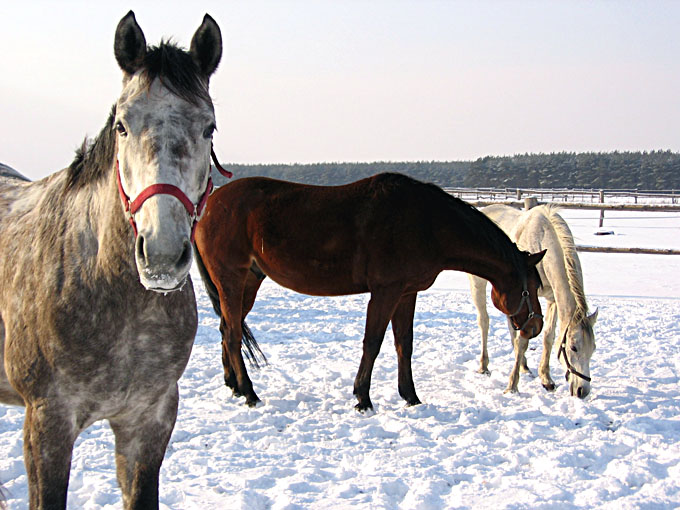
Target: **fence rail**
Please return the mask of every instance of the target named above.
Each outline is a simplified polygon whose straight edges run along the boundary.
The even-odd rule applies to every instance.
[[[605,247],[588,246],[582,245],[577,245],[576,247],[577,251],[584,252],[616,253],[635,254],[673,255],[680,255],[680,250],[668,249],[640,248]]]
[[[625,210],[654,212],[675,211],[680,212],[680,205],[637,204],[616,204],[596,203],[566,202],[544,201],[536,201],[534,205],[553,204],[566,209],[574,209],[610,211],[623,211]],[[476,207],[482,207],[494,204],[500,204],[509,205],[518,208],[526,208],[526,202],[518,200],[465,200],[470,204]]]
[[[562,189],[502,189],[482,188],[478,189],[462,188],[444,188],[447,192],[464,200],[476,207],[482,207],[494,204],[502,204],[527,209],[543,204],[553,204],[562,208],[600,211],[599,227],[603,227],[604,211],[630,211],[653,212],[680,211],[680,190],[654,192],[626,190],[584,190]],[[603,247],[577,245],[576,250],[585,252],[648,254],[680,255],[680,250],[670,249],[639,248]],[[604,203],[607,198],[616,203]]]
[[[599,203],[603,202],[626,203],[649,203],[675,205],[680,205],[680,190],[660,190],[656,191],[642,190],[592,189],[575,189],[555,188],[551,189],[535,188],[445,188],[446,191],[453,195],[468,201],[491,201],[495,202],[512,200],[521,201],[524,197],[531,196],[537,197],[541,201],[545,201],[557,203]]]

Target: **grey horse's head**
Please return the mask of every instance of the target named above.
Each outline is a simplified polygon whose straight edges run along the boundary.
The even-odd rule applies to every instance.
[[[123,89],[115,107],[114,127],[117,140],[117,164],[119,175],[119,188],[125,210],[131,203],[138,205],[125,213],[129,215],[135,232],[135,258],[140,280],[146,289],[165,292],[180,288],[186,280],[192,261],[192,229],[196,219],[191,210],[191,204],[196,208],[206,195],[209,183],[212,136],[216,126],[213,106],[208,91],[209,78],[218,66],[222,52],[222,41],[219,26],[207,14],[193,37],[189,52],[163,41],[159,46],[147,48],[145,37],[131,10],[120,22],[116,31],[114,48],[117,61],[123,72]]]

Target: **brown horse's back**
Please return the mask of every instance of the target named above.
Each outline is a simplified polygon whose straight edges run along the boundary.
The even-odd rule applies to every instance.
[[[249,269],[253,262],[267,275],[283,286],[309,295],[341,295],[368,292],[375,286],[384,286],[393,281],[417,280],[413,290],[421,290],[431,284],[438,271],[433,275],[431,261],[425,264],[420,263],[436,252],[428,248],[434,240],[425,236],[430,226],[428,209],[432,200],[418,197],[428,186],[403,176],[395,174],[382,174],[342,186],[314,186],[262,178],[244,178],[221,187],[210,197],[205,216],[197,226],[196,247],[207,262],[218,261],[220,267]]]

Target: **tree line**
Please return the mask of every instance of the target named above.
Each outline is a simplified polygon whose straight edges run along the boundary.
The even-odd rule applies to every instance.
[[[399,162],[346,163],[227,165],[234,173],[234,177],[263,176],[291,181],[322,185],[336,185],[350,182],[382,172],[395,172],[405,174],[422,181],[431,182],[442,187],[549,188],[618,189],[663,190],[680,189],[680,154],[669,151],[635,152],[615,152],[529,154],[509,156],[488,156],[472,161],[459,161],[441,162],[433,161]],[[218,178],[218,183],[222,184],[224,180]]]

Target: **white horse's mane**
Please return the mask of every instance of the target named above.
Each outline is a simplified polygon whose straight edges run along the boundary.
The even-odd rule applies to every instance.
[[[582,325],[590,330],[590,325],[586,319],[588,315],[588,307],[584,290],[582,268],[578,257],[575,243],[571,232],[566,222],[558,213],[559,206],[549,204],[545,204],[537,207],[549,221],[557,236],[559,242],[562,249],[569,287],[576,303],[576,308],[572,319],[573,323]]]

